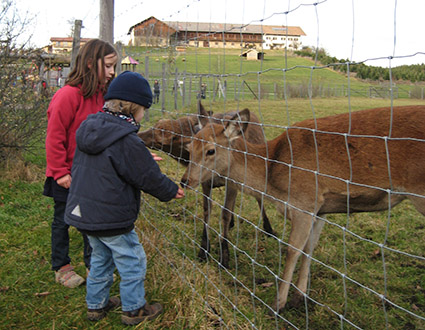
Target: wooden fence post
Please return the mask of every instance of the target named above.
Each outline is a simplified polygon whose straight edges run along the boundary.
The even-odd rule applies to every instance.
[[[116,70],[115,70],[117,77],[122,71],[122,66],[121,62],[122,58],[122,44],[121,42],[117,42],[115,46],[117,51],[118,57],[117,65],[116,66]]]
[[[166,64],[164,63],[162,63],[162,82],[161,87],[162,85],[161,107],[161,111],[164,112],[165,108],[165,94],[167,90],[166,79]]]
[[[173,87],[174,97],[174,109],[177,110],[177,97],[178,81],[178,70],[176,67],[175,72],[174,83]]]
[[[77,56],[80,48],[80,40],[82,21],[80,20],[75,20],[73,38],[73,42],[71,58],[70,71],[74,67],[76,59]]]
[[[186,104],[186,71],[184,71],[183,74],[183,80],[182,97],[182,107],[184,108]]]
[[[193,76],[194,75],[190,74],[189,83],[189,88],[188,103],[189,107],[191,105],[191,101],[192,89],[192,80]]]
[[[147,79],[149,79],[149,56],[145,56],[145,72],[144,77]]]

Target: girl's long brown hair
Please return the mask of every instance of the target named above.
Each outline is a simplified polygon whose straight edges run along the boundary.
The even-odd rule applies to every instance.
[[[101,69],[102,81],[104,81],[104,57],[113,53],[117,54],[115,48],[108,42],[98,39],[91,39],[81,48],[77,56],[74,68],[71,71],[66,80],[66,85],[76,86],[81,85],[81,91],[85,99],[94,95],[99,89],[99,77],[98,73]],[[105,93],[107,89],[107,86],[102,86],[102,92]],[[101,67],[98,66],[98,60],[101,59]]]

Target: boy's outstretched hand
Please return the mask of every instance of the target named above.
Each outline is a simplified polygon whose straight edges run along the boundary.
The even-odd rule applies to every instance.
[[[179,187],[175,197],[175,199],[180,199],[184,197],[185,195],[185,194],[183,189]]]
[[[157,161],[161,161],[164,159],[162,158],[156,154],[151,152],[151,154],[154,160]]]

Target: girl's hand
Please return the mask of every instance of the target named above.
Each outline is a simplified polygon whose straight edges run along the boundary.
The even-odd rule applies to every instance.
[[[57,180],[57,184],[62,187],[66,189],[69,189],[71,184],[72,179],[70,174],[68,174],[62,177]]]
[[[162,158],[156,154],[155,153],[151,153],[152,156],[155,161],[161,161],[164,159]]]

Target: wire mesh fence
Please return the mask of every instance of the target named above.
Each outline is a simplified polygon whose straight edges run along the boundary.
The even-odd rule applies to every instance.
[[[201,47],[183,47],[181,43],[160,44],[152,26],[142,40],[147,44],[143,50],[134,47],[130,55],[140,61],[139,70],[151,81],[158,80],[161,86],[159,100],[150,109],[140,135],[148,147],[161,152],[166,158],[161,167],[166,174],[186,185],[186,200],[163,205],[147,196],[143,197],[141,235],[170,266],[184,287],[189,287],[197,304],[204,307],[205,321],[200,327],[238,329],[338,329],[419,329],[425,327],[425,259],[423,245],[425,207],[423,157],[425,150],[425,131],[421,119],[425,113],[422,86],[400,86],[392,81],[379,85],[367,85],[348,75],[333,72],[316,62],[299,62],[287,50],[271,51],[252,65],[236,51],[223,48]],[[397,100],[415,97],[422,106],[397,108]],[[375,98],[383,99],[380,109],[363,112],[356,111],[373,107]],[[224,30],[209,30],[209,36],[226,35]],[[187,44],[192,43],[201,35],[200,31],[187,38]],[[286,12],[287,17],[294,11],[306,8],[305,4]],[[326,1],[308,4],[319,9]],[[155,40],[155,45],[149,46],[149,40]]]

